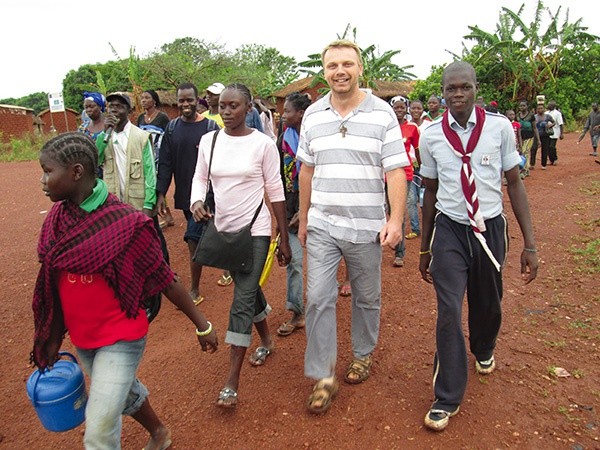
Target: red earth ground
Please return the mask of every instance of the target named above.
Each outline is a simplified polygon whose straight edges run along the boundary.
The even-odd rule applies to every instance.
[[[491,376],[478,376],[472,367],[462,411],[452,419],[447,431],[437,434],[423,428],[423,418],[433,399],[431,386],[436,304],[432,287],[421,280],[417,268],[419,239],[408,241],[405,268],[392,268],[393,251],[383,252],[383,301],[380,338],[370,380],[359,386],[343,385],[330,411],[325,416],[309,416],[304,406],[313,383],[303,376],[304,331],[285,338],[275,337],[276,350],[263,367],[244,366],[237,410],[227,412],[213,405],[228,370],[229,351],[225,344],[213,356],[201,352],[189,321],[168,302],[150,327],[149,340],[139,374],[150,390],[152,404],[173,433],[173,449],[339,448],[388,449],[465,448],[600,449],[600,321],[598,231],[600,227],[600,167],[589,154],[589,140],[577,146],[575,133],[559,142],[559,165],[542,172],[539,167],[526,179],[541,262],[537,280],[525,287],[518,272],[522,239],[509,203],[505,206],[510,222],[511,249],[504,273],[504,319],[496,351],[498,368]],[[80,449],[84,425],[64,433],[50,433],[42,427],[26,395],[25,382],[33,369],[28,365],[33,329],[30,303],[37,270],[36,241],[40,226],[51,204],[40,190],[38,163],[0,163],[1,246],[3,255],[0,276],[2,287],[0,330],[3,362],[0,367],[0,447],[10,449]],[[215,326],[223,341],[233,289],[216,285],[220,271],[209,268],[203,273],[202,290],[207,299],[201,306]],[[265,291],[274,309],[268,320],[273,330],[289,316],[284,309],[285,271],[275,267]],[[351,356],[349,337],[350,299],[338,298],[339,355],[337,373],[341,378]],[[187,251],[182,240],[183,220],[178,211],[175,226],[165,230],[174,267],[188,283]],[[148,440],[145,431],[130,418],[124,418],[123,449],[141,449]],[[558,378],[555,368],[564,368],[571,376]],[[64,350],[74,350],[67,338]],[[595,242],[595,250],[584,251]]]

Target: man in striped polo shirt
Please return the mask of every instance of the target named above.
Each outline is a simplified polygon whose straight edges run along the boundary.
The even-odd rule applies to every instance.
[[[400,240],[406,200],[406,179],[403,167],[410,164],[395,115],[390,106],[367,90],[359,89],[359,78],[363,72],[360,50],[354,42],[339,40],[327,45],[322,54],[324,75],[331,90],[328,94],[308,108],[304,114],[297,157],[303,164],[299,177],[300,203],[300,220],[298,238],[307,251],[307,283],[305,376],[318,380],[308,401],[308,410],[313,413],[323,413],[329,408],[339,386],[335,378],[337,351],[336,329],[337,271],[342,255],[346,262],[352,289],[352,348],[354,357],[345,375],[345,382],[356,384],[365,381],[369,376],[379,331],[381,296],[381,263],[383,246],[394,248]],[[384,183],[387,178],[391,216],[386,223]]]

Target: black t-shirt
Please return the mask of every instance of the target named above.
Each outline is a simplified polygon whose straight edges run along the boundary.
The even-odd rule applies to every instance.
[[[175,181],[174,205],[176,209],[190,210],[190,201],[192,181],[196,166],[200,139],[209,131],[218,129],[218,125],[210,119],[205,119],[198,122],[186,122],[178,118],[174,120],[174,128],[170,123],[165,129],[159,153],[159,161],[157,177],[157,192],[166,195],[173,177]],[[214,211],[214,206],[207,201],[208,206]]]
[[[150,123],[145,122],[145,114],[139,114],[137,121],[137,126],[140,127],[144,125],[153,125],[165,131],[166,127],[170,120],[167,114],[161,111],[160,110]]]

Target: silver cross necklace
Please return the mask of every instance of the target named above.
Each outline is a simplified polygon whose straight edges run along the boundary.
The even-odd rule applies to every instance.
[[[342,138],[345,138],[346,134],[346,133],[348,130],[345,125],[348,119],[344,119],[346,120],[341,121],[339,129],[339,131],[342,135]]]

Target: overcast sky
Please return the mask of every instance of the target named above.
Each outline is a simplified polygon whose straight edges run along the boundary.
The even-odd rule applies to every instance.
[[[449,62],[453,59],[446,50],[460,54],[462,47],[462,37],[469,32],[468,25],[477,25],[485,31],[494,32],[502,6],[516,12],[524,2],[520,0],[486,0],[348,1],[306,0],[298,2],[272,1],[251,2],[238,0],[211,2],[174,0],[155,2],[105,0],[97,2],[62,0],[7,0],[2,2],[2,23],[0,27],[0,98],[19,97],[36,92],[61,92],[64,75],[84,64],[102,63],[114,59],[109,42],[114,46],[121,58],[128,58],[130,47],[134,46],[137,54],[143,57],[164,44],[188,36],[222,44],[231,51],[241,44],[260,44],[276,48],[284,55],[294,57],[299,61],[305,60],[307,55],[320,52],[323,47],[342,33],[348,23],[357,29],[357,43],[362,46],[376,44],[381,52],[400,49],[401,53],[392,60],[400,66],[414,65],[412,72],[420,78],[426,78],[432,66]],[[561,5],[561,18],[565,19],[568,8],[571,23],[581,18],[590,33],[600,36],[600,3],[596,0],[546,0],[543,4],[555,13]],[[522,17],[527,25],[533,20],[535,1],[528,0]]]

